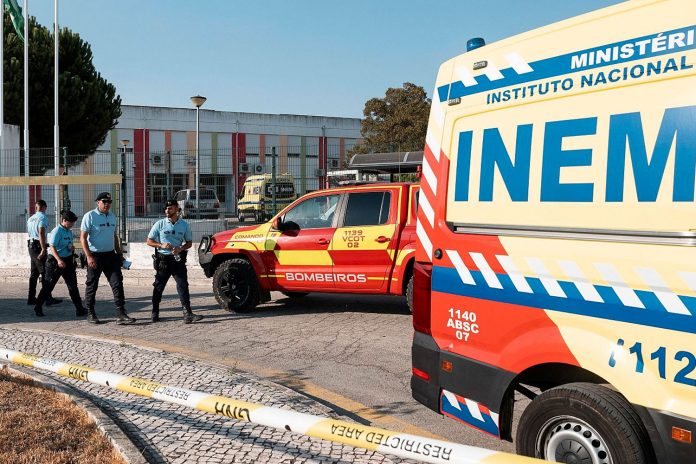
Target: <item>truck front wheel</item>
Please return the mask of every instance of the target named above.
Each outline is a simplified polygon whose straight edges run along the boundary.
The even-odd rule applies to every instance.
[[[645,464],[654,462],[648,434],[639,417],[625,398],[617,392],[604,386],[586,383],[572,383],[548,390],[536,397],[523,413],[517,429],[516,448],[519,454],[555,462],[585,462],[599,464],[617,464],[626,463]]]
[[[224,309],[228,311],[243,312],[248,312],[257,306],[259,302],[260,294],[259,284],[254,270],[250,263],[245,259],[241,258],[232,258],[222,263],[216,270],[213,277],[213,289],[214,295],[219,305]]]

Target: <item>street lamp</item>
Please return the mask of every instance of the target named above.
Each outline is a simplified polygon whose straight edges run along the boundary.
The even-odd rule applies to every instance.
[[[122,176],[120,202],[121,230],[121,243],[124,244],[126,237],[126,232],[127,228],[126,221],[127,212],[126,183],[126,149],[130,142],[130,139],[121,139],[120,143],[122,147],[121,156],[121,174]]]
[[[199,188],[200,175],[199,144],[199,113],[200,107],[204,104],[207,99],[201,95],[197,95],[189,98],[196,108],[196,153],[195,172],[195,189],[196,195],[195,200],[196,214],[196,218],[199,218],[200,211],[199,206],[199,199],[200,195]]]

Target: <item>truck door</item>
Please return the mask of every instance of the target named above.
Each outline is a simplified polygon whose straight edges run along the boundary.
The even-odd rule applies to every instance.
[[[328,194],[326,195],[314,195],[297,204],[283,215],[283,222],[288,230],[270,233],[266,245],[265,260],[270,280],[280,289],[289,290],[306,290],[317,291],[334,289],[332,269],[332,260],[329,252],[331,241],[335,231],[335,211],[339,202],[340,194]]]
[[[335,231],[331,247],[331,253],[334,264],[334,280],[338,289],[350,291],[352,289],[370,292],[386,291],[386,284],[393,261],[396,235],[397,209],[398,196],[395,189],[377,189],[348,193],[344,212],[340,227]]]

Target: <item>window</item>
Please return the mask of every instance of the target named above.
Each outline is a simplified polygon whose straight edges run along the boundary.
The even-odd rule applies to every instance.
[[[324,196],[318,196],[307,199],[295,206],[284,215],[284,222],[292,221],[299,225],[300,229],[323,228],[331,227],[340,195],[328,195]]]
[[[391,200],[391,192],[385,191],[379,192],[367,192],[353,193],[349,194],[345,217],[343,227],[377,225],[388,223]]]
[[[213,190],[205,189],[200,189],[201,196],[201,200],[215,200],[216,198],[215,192]],[[195,194],[194,192],[194,196],[195,198]]]

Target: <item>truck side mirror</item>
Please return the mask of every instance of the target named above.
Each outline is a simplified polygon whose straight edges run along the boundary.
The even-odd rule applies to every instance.
[[[296,232],[300,230],[300,226],[296,222],[292,221],[284,221],[283,217],[279,216],[273,220],[272,224],[272,228],[279,231],[284,232]]]

